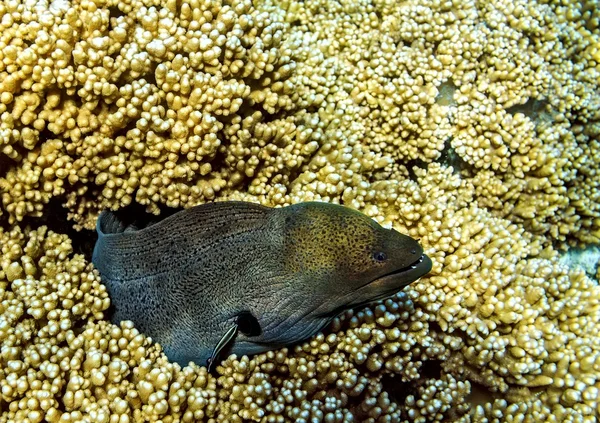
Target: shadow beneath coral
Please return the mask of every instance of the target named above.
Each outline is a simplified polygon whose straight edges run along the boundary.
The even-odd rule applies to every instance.
[[[87,261],[91,261],[92,252],[97,238],[96,232],[91,230],[76,230],[73,226],[73,222],[68,219],[68,210],[62,206],[62,199],[54,198],[44,207],[43,215],[39,217],[26,216],[19,225],[22,228],[37,228],[44,225],[51,231],[61,234],[66,234],[71,240],[74,253],[83,255]]]
[[[390,399],[400,405],[404,405],[408,396],[413,395],[417,395],[418,382],[405,382],[401,380],[399,376],[387,374],[382,377],[382,385],[383,389],[388,395]]]
[[[82,254],[89,263],[91,260],[93,251],[97,238],[96,230],[89,230],[85,229],[79,230],[74,228],[74,222],[68,219],[68,215],[69,211],[62,205],[62,199],[58,198],[54,198],[45,206],[43,215],[39,217],[26,216],[19,224],[22,228],[37,228],[43,225],[47,226],[49,230],[58,233],[67,235],[72,241],[73,252],[76,254]],[[135,203],[114,212],[118,217],[128,225],[133,225],[140,229],[155,223],[183,209],[180,208],[171,208],[164,206],[160,206],[160,215],[156,216],[145,211],[146,206]],[[10,226],[4,218],[0,225],[7,230]]]

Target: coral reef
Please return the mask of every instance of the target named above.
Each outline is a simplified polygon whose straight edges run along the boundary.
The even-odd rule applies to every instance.
[[[600,242],[600,13],[594,1],[354,0],[350,1],[148,0],[7,0],[0,7],[0,422],[262,421],[473,422],[594,422],[600,418],[600,287],[582,269],[561,264],[558,250]],[[117,327],[104,319],[110,302],[97,273],[67,235],[48,230],[38,218],[48,213],[50,201],[63,202],[69,222],[79,228],[92,228],[100,209],[142,204],[155,214],[163,207],[188,207],[205,201],[241,199],[275,206],[310,200],[344,203],[420,240],[434,261],[433,272],[390,300],[345,315],[324,332],[304,344],[253,357],[229,357],[213,376],[194,364],[183,368],[168,361],[158,346],[126,322]]]
[[[57,1],[29,9],[29,3],[7,2],[1,6],[0,116],[0,156],[7,170],[0,173],[2,204],[12,223],[28,215],[40,215],[50,198],[59,197],[69,209],[72,219],[90,229],[100,209],[122,207],[135,200],[156,213],[160,204],[176,207],[242,194],[268,204],[288,204],[308,196],[364,207],[371,180],[406,172],[414,164],[438,161],[451,148],[460,158],[464,174],[477,188],[477,203],[556,242],[585,243],[599,242],[599,182],[597,172],[600,98],[598,94],[598,12],[591,4],[575,2],[568,8],[538,3],[493,1],[481,6],[469,1],[372,3],[362,0],[346,4],[319,1],[253,5],[250,1],[218,2],[137,0],[129,2]]]
[[[14,223],[27,215],[39,216],[50,199],[57,196],[63,197],[75,220],[91,228],[100,208],[126,206],[133,201],[155,207],[159,203],[177,207],[213,199],[222,188],[238,185],[259,167],[284,156],[283,147],[302,150],[305,138],[285,142],[295,128],[284,112],[295,107],[294,86],[288,79],[295,66],[290,57],[293,43],[282,43],[284,25],[268,13],[254,8],[249,0],[236,1],[228,5],[219,2],[169,2],[115,1],[102,4],[84,0],[76,3],[56,2],[30,10],[27,4],[8,2],[0,6],[3,59],[0,69],[2,100],[2,154],[14,163],[0,181],[3,208]],[[297,157],[290,171],[302,164],[302,157]],[[268,143],[273,149],[262,149]]]
[[[167,361],[160,348],[126,322],[120,328],[100,319],[109,302],[98,277],[81,255],[73,255],[68,237],[46,232],[45,228],[24,232],[18,228],[0,234],[2,246],[2,342],[0,391],[6,410],[2,421],[69,421],[78,419],[140,421],[190,421],[213,418],[217,421],[352,421],[485,421],[489,419],[528,421],[591,421],[597,418],[600,356],[600,287],[581,271],[560,266],[554,257],[543,258],[541,243],[519,227],[472,205],[474,186],[467,186],[447,168],[432,164],[428,171],[418,171],[418,181],[402,184],[391,180],[387,190],[404,199],[409,191],[422,200],[414,206],[413,214],[422,216],[414,230],[424,232],[422,240],[438,264],[432,275],[385,302],[353,313],[349,312],[328,331],[297,347],[255,356],[251,359],[230,357],[218,367],[217,377],[194,365],[182,368]]]

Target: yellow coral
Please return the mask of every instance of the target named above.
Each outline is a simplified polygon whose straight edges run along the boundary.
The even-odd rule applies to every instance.
[[[217,378],[195,365],[183,368],[168,362],[159,347],[126,322],[119,327],[99,319],[109,303],[98,277],[78,254],[73,256],[68,238],[42,229],[25,233],[18,229],[2,233],[2,354],[4,374],[0,381],[2,397],[8,406],[4,419],[18,419],[32,415],[52,421],[77,418],[162,419],[271,420],[282,421],[321,418],[331,421],[442,421],[448,418],[505,418],[516,413],[524,421],[534,421],[539,415],[591,421],[598,413],[598,383],[600,288],[581,271],[559,266],[556,255],[541,248],[541,242],[520,227],[472,205],[475,188],[464,181],[450,169],[431,164],[428,170],[417,171],[417,181],[386,181],[389,207],[406,217],[393,222],[419,237],[436,263],[431,276],[420,280],[392,299],[356,312],[347,312],[327,331],[298,346],[251,357],[230,357],[217,367]],[[44,405],[31,399],[44,397]],[[528,258],[543,255],[551,258]]]
[[[91,228],[99,209],[141,203],[157,214],[159,205],[188,206],[217,198],[249,198],[271,204],[290,204],[303,198],[339,202],[363,208],[372,181],[407,172],[399,163],[441,161],[451,154],[479,188],[476,201],[537,233],[547,234],[559,242],[597,242],[600,212],[593,192],[600,184],[590,165],[598,154],[598,75],[594,58],[599,36],[585,5],[575,4],[568,8],[499,0],[479,6],[465,1],[374,3],[363,0],[334,6],[325,0],[277,5],[237,0],[232,3],[187,1],[161,4],[148,0],[126,2],[61,4],[34,9],[30,17],[17,1],[2,6],[2,42],[6,47],[1,69],[2,154],[14,163],[0,179],[3,206],[11,221],[42,214],[45,203],[60,196],[78,224]],[[298,181],[310,183],[311,191],[299,196]]]
[[[7,47],[0,68],[2,100],[2,135],[0,146],[4,155],[15,163],[0,179],[3,207],[12,222],[27,215],[40,216],[44,206],[52,197],[65,196],[73,218],[88,227],[100,208],[128,205],[134,199],[156,211],[156,205],[182,206],[213,199],[222,188],[237,186],[263,163],[267,169],[275,156],[290,156],[280,164],[289,168],[299,167],[303,160],[302,139],[297,142],[289,134],[295,130],[294,120],[269,116],[294,108],[294,85],[288,80],[295,66],[290,57],[293,43],[282,43],[284,27],[277,15],[259,11],[247,0],[230,3],[189,1],[162,5],[141,1],[103,3],[88,1],[75,4],[62,3],[27,11],[24,4],[12,2],[0,6],[2,42]],[[276,146],[272,151],[260,152],[266,142]],[[223,156],[223,163],[211,163],[218,154]],[[101,200],[91,204],[87,199],[90,195]]]
[[[594,2],[463,1],[355,1],[337,3],[321,0],[273,2],[172,0],[45,2],[30,3],[14,0],[0,3],[0,212],[7,218],[0,230],[0,421],[231,421],[432,422],[451,421],[592,422],[598,420],[600,290],[582,271],[562,266],[552,245],[587,244],[600,240],[599,48],[600,16]],[[160,348],[127,322],[118,327],[102,319],[110,302],[98,276],[82,256],[73,254],[70,239],[45,229],[14,226],[25,217],[46,215],[51,198],[63,200],[73,221],[91,229],[99,209],[140,203],[157,213],[159,205],[188,206],[209,200],[244,199],[278,206],[312,199],[344,203],[421,240],[434,262],[433,272],[392,299],[344,316],[327,331],[301,345],[252,357],[230,357],[220,365],[216,377],[195,365],[182,368],[167,361]]]

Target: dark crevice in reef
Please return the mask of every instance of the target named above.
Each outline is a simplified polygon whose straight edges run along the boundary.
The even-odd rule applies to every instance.
[[[38,144],[41,144],[46,142],[49,140],[57,138],[56,134],[49,130],[47,126],[43,129],[43,130],[39,132],[38,139]],[[81,104],[77,104],[77,107],[81,107]]]
[[[126,15],[125,14],[120,10],[118,6],[110,6],[109,8],[108,6],[109,14],[109,19],[121,17]]]
[[[406,400],[408,396],[417,394],[417,390],[418,384],[415,382],[405,382],[401,380],[399,376],[396,376],[387,374],[382,377],[382,385],[383,389],[393,401],[400,405],[404,405]]]
[[[0,154],[0,177],[4,177],[7,173],[13,166],[14,165],[14,161],[3,154]]]
[[[390,398],[398,404],[404,404],[406,399],[410,395],[416,395],[419,387],[423,385],[428,379],[440,379],[442,375],[442,360],[425,360],[420,370],[421,377],[416,380],[406,382],[401,380],[399,376],[391,375],[387,374],[382,377],[382,382],[383,390],[387,392]]]
[[[289,21],[289,25],[292,27],[299,27],[304,24],[300,18],[295,18]]]
[[[79,335],[84,332],[85,329],[87,325],[88,321],[87,319],[75,319],[71,328],[71,329],[76,336]],[[112,302],[111,305],[109,308],[113,307],[112,306]],[[107,311],[105,311],[105,316]]]
[[[452,80],[447,80],[438,86],[438,94],[434,101],[441,106],[455,106],[456,102],[454,99],[454,94],[457,89],[457,87]]]
[[[255,123],[267,124],[277,120],[277,119],[284,118],[285,114],[280,111],[272,114],[266,111],[262,103],[253,102],[253,104],[249,101],[245,101],[240,107],[238,111],[238,115],[245,117],[254,115],[254,113],[259,112],[260,114],[260,119]],[[225,120],[223,118],[219,117],[220,122]]]
[[[424,361],[420,372],[422,377],[428,379],[440,379],[442,372],[442,364],[441,360],[428,360]]]
[[[103,312],[104,316],[104,320],[106,320],[110,321],[115,324],[119,325],[119,321],[112,320],[115,313],[116,309],[113,302],[111,300],[109,307]],[[88,322],[84,322],[82,323],[86,323]],[[85,328],[86,327],[82,328],[85,329]]]
[[[96,241],[96,236],[95,231],[85,230],[77,231],[73,226],[73,222],[67,219],[68,211],[62,205],[63,199],[59,198],[52,198],[44,208],[43,216],[37,217],[26,216],[20,224],[21,227],[37,228],[43,225],[47,226],[49,230],[61,234],[65,234],[71,239],[74,253],[79,254],[83,254],[87,261],[91,261],[92,252]]]
[[[459,156],[453,148],[451,144],[452,138],[450,137],[444,142],[444,147],[439,158],[435,162],[439,163],[444,166],[453,166],[453,173],[457,173],[463,170],[472,170],[471,166]]]
[[[311,104],[304,107],[304,110],[306,114],[306,116],[318,115],[319,112],[322,108],[323,107],[315,104]]]
[[[43,215],[39,217],[26,216],[18,226],[27,227],[34,229],[44,225],[53,232],[66,235],[71,239],[74,253],[83,255],[88,262],[91,262],[92,254],[97,238],[95,230],[76,230],[72,221],[68,219],[68,210],[62,206],[63,199],[59,198],[54,198],[45,206]],[[183,209],[181,208],[171,208],[163,205],[159,205],[160,215],[157,216],[145,211],[146,206],[135,203],[120,209],[114,213],[127,225],[132,225],[140,229],[151,225]],[[0,223],[6,230],[9,226],[3,218]]]
[[[4,230],[4,231],[8,231],[10,230],[10,226],[8,222],[8,217],[7,213],[3,213],[5,214],[0,215],[0,228]]]
[[[413,181],[417,181],[417,177],[415,172],[414,167],[417,167],[422,169],[426,169],[428,164],[424,161],[420,159],[413,159],[408,161],[404,164],[408,172],[408,174],[409,178]]]
[[[441,334],[445,333],[444,332],[441,327],[437,321],[430,321],[429,324],[429,332],[433,332]]]
[[[66,406],[65,401],[64,401],[58,400],[60,401],[55,401],[54,404],[53,404],[60,413],[66,413],[70,411]],[[65,398],[69,384],[67,380],[63,380],[61,386],[59,395],[61,395],[57,398]]]
[[[156,75],[156,69],[158,65],[158,62],[154,61],[152,61],[148,72],[144,74],[144,79],[145,79],[147,83],[152,85],[157,86]]]
[[[544,99],[529,98],[524,104],[515,105],[506,109],[506,112],[513,115],[519,113],[523,114],[532,120],[535,121],[543,120],[548,114],[548,109],[549,103]]]
[[[156,215],[146,212],[146,206],[137,203],[133,203],[129,205],[113,212],[122,223],[124,227],[134,227],[138,229],[142,229],[152,225],[184,209],[182,208],[174,208],[165,206],[161,204],[157,205],[160,211],[160,215]]]
[[[486,386],[475,381],[471,379],[469,381],[471,385],[471,392],[466,398],[466,402],[471,404],[472,406],[481,405],[492,402],[496,399],[502,398],[499,394],[491,392]]]

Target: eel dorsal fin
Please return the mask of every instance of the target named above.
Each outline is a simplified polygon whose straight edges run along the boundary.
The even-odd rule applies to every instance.
[[[122,222],[113,211],[103,211],[97,223],[98,241],[95,246],[92,261],[105,279],[116,281],[144,278],[160,272],[166,266],[173,267],[193,260],[193,255],[202,253],[205,249],[237,234],[260,229],[265,224],[270,213],[273,209],[256,204],[243,202],[217,202],[209,203],[183,210],[153,224],[139,230]]]

